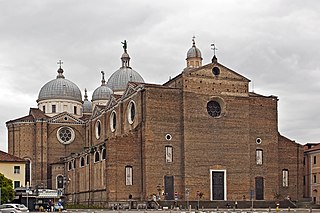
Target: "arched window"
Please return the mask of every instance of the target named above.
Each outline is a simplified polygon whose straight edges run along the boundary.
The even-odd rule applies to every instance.
[[[63,188],[63,176],[61,175],[59,175],[56,177],[57,189],[59,189]]]
[[[100,154],[97,150],[95,153],[95,161],[93,162],[99,162],[100,158]]]
[[[89,155],[86,155],[86,165],[89,165],[90,161],[90,159]]]
[[[106,149],[104,149],[106,148],[102,149],[102,160],[105,160],[106,158]]]
[[[110,116],[110,128],[113,133],[116,129],[116,123],[117,119],[116,118],[116,113],[117,112],[113,111]]]
[[[68,163],[68,170],[72,170],[72,162],[70,160]]]
[[[283,169],[282,172],[282,181],[283,179],[282,183],[283,181],[282,186],[284,187],[288,187],[289,185],[289,173],[288,169]]]
[[[95,135],[97,139],[99,139],[101,134],[101,122],[102,121],[98,120],[95,125]]]
[[[31,163],[30,159],[26,159],[25,174],[25,184],[26,186],[30,186],[31,182]]]
[[[128,115],[128,120],[129,124],[132,124],[134,121],[136,112],[135,105],[134,101],[130,101],[128,105],[128,110],[127,108],[128,112],[127,111]]]
[[[166,155],[165,157],[166,163],[172,163],[173,161],[173,150],[172,146],[166,146],[165,149],[165,155]]]
[[[73,169],[77,168],[76,167],[76,160],[74,158],[73,163]]]
[[[80,159],[80,167],[84,167],[85,163],[85,161],[83,155]]]
[[[125,185],[133,185],[133,171],[132,166],[126,166],[125,169]]]

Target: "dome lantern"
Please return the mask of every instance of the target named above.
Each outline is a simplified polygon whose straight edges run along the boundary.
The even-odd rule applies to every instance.
[[[85,87],[85,92],[83,106],[83,113],[86,114],[91,114],[92,112],[92,104],[88,99],[87,90]]]
[[[187,60],[187,67],[190,68],[196,68],[202,66],[202,60],[201,51],[196,47],[195,40],[195,36],[193,36],[192,41],[192,47],[188,50],[187,55],[186,62]]]

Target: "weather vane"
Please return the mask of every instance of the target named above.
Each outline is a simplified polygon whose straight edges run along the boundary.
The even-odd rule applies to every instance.
[[[214,56],[215,54],[216,56],[215,51],[218,50],[215,46],[215,44],[211,44],[211,48],[214,52]]]

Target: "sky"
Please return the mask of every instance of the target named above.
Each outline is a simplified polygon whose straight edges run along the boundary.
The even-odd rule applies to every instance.
[[[235,71],[251,80],[250,90],[266,96],[273,95],[278,96],[279,133],[301,144],[309,142],[320,142],[320,69],[320,0],[303,1],[299,0],[179,0],[56,0],[0,0],[0,88],[1,92],[0,113],[0,150],[7,151],[7,130],[5,122],[28,115],[30,107],[37,107],[38,94],[42,86],[49,81],[56,78],[59,60],[63,60],[64,77],[77,84],[84,96],[84,89],[87,88],[90,101],[93,90],[101,85],[101,70],[105,71],[106,79],[121,66],[122,41],[127,40],[131,67],[139,73],[147,83],[164,84],[169,78],[180,74],[186,66],[186,54],[192,43],[192,37],[195,36],[196,46],[201,50],[204,65],[210,63],[213,53],[210,45],[214,43],[217,48],[216,53],[219,63]]]

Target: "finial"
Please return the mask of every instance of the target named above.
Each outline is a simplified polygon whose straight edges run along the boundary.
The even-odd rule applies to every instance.
[[[127,53],[127,41],[125,39],[124,42],[121,42],[123,45],[124,52]]]
[[[87,93],[87,89],[85,87],[85,91],[84,100],[87,101],[88,100],[87,97],[88,99]]]
[[[214,52],[214,55],[212,59],[212,63],[213,63],[217,62],[216,51],[217,50],[218,50],[215,45],[216,44],[211,44],[211,48]]]
[[[64,63],[60,60],[56,63],[60,65],[59,69],[60,68],[61,70],[61,65]]]
[[[102,75],[102,81],[101,81],[103,86],[104,84],[105,86],[105,82],[106,82],[104,78],[105,73],[103,72],[105,71],[101,71]]]
[[[56,63],[59,64],[58,74],[57,78],[64,78],[63,73],[63,68],[62,70],[61,65],[64,63],[60,60]]]

